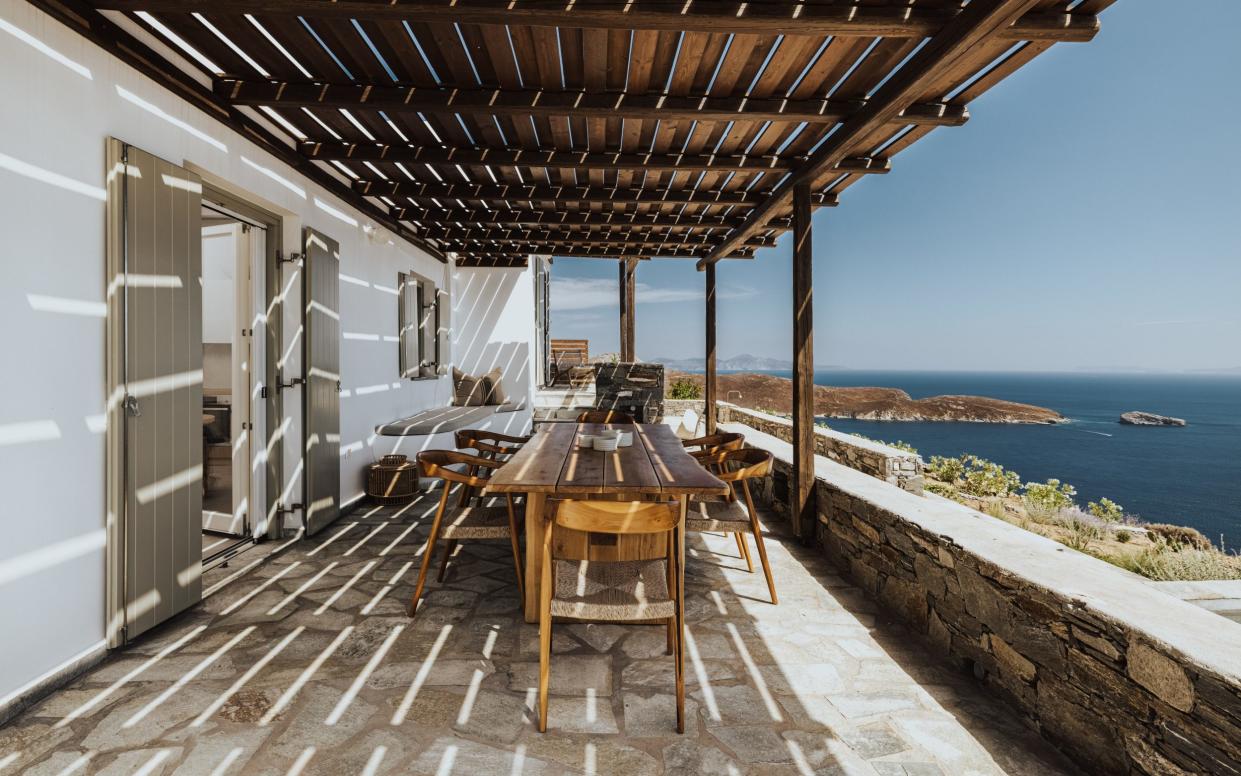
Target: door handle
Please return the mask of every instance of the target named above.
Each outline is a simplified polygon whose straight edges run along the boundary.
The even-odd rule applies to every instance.
[[[141,412],[140,405],[137,397],[130,395],[126,395],[122,403],[122,405],[127,415],[131,417],[141,417]]]

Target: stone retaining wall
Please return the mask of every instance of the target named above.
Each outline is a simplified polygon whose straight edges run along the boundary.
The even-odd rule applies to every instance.
[[[815,452],[848,467],[885,481],[907,491],[918,494],[923,492],[923,462],[919,455],[828,428],[818,427],[815,431]],[[725,403],[719,402],[717,418],[718,422],[738,422],[787,442],[792,442],[792,420]]]
[[[1231,776],[1241,775],[1241,626],[1164,594],[1141,578],[1032,533],[935,496],[917,498],[819,459],[816,463],[819,526],[817,542],[834,565],[949,660],[970,671],[1021,710],[1042,735],[1060,747],[1090,774],[1208,774]],[[777,453],[776,470],[757,494],[777,515],[786,516],[791,446],[757,433],[749,442]]]

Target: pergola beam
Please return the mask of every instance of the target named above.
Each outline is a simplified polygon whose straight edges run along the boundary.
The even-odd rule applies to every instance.
[[[389,215],[394,219],[426,225],[450,225],[560,228],[567,231],[587,231],[602,227],[616,226],[654,228],[667,227],[680,227],[696,229],[733,228],[744,223],[744,216],[726,216],[706,214],[680,214],[603,211],[582,211],[511,209],[474,209],[396,206],[389,209]],[[773,218],[767,224],[774,229],[788,228],[791,224],[790,218]]]
[[[605,246],[578,246],[561,248],[545,245],[518,245],[486,246],[470,245],[448,245],[444,251],[454,252],[461,256],[496,258],[514,258],[532,255],[544,255],[567,258],[594,258],[607,259],[630,258],[675,258],[694,259],[702,257],[704,250],[696,248],[666,248],[654,251],[650,248]],[[742,260],[753,259],[753,251],[742,249],[727,258]]]
[[[922,38],[935,34],[961,12],[950,8],[929,9],[859,5],[815,5],[794,1],[695,3],[688,14],[685,3],[662,0],[634,0],[608,9],[584,4],[524,2],[518,7],[508,7],[485,0],[407,0],[397,3],[375,0],[266,0],[258,10],[251,0],[95,0],[94,7],[108,10],[191,13],[250,13],[259,10],[262,14],[383,21],[536,26],[623,30],[640,29],[751,34]],[[1098,30],[1098,20],[1091,14],[1032,12],[1000,31],[997,39],[1011,41],[1034,40],[1082,42],[1092,40]]]
[[[354,192],[367,196],[408,197],[452,202],[457,199],[520,202],[545,201],[576,203],[590,202],[608,204],[697,204],[755,206],[768,200],[771,191],[734,191],[627,188],[584,186],[419,183],[391,180],[359,179],[352,182]],[[811,195],[816,205],[829,205],[837,201],[833,195],[815,193]]]
[[[1008,26],[1039,0],[990,0],[986,2],[972,2],[942,30],[921,48],[875,91],[866,106],[853,115],[833,132],[802,168],[788,176],[765,201],[751,212],[744,226],[737,229],[704,261],[699,263],[700,270],[707,262],[717,260],[764,228],[767,220],[778,211],[787,207],[796,187],[813,183],[847,156],[853,145],[889,123],[964,57]]]
[[[716,243],[664,241],[659,240],[639,241],[594,240],[590,241],[564,240],[518,240],[487,242],[479,240],[444,239],[436,242],[443,251],[465,253],[552,253],[563,256],[562,251],[584,251],[603,256],[643,256],[700,257],[710,252]],[[746,252],[746,257],[751,256],[755,247],[745,246],[736,253]]]
[[[794,188],[793,217],[792,328],[793,334],[792,431],[793,465],[789,486],[790,516],[795,535],[805,543],[813,541],[817,523],[814,464],[815,446],[813,319],[813,257],[811,208],[808,184],[804,183]]]
[[[360,161],[449,166],[456,165],[476,165],[593,170],[647,170],[664,172],[697,171],[722,172],[789,172],[807,160],[803,156],[782,157],[771,155],[664,154],[543,150],[537,151],[502,148],[461,148],[338,141],[302,141],[298,150],[309,159],[325,161]],[[860,157],[842,160],[836,169],[843,174],[883,174],[890,171],[889,159],[878,157]]]
[[[406,112],[521,116],[594,118],[677,121],[771,121],[837,124],[866,106],[865,99],[850,100],[688,96],[659,93],[618,93],[603,91],[559,91],[524,89],[454,89],[376,84],[299,82],[221,77],[214,80],[214,93],[233,104],[277,108],[317,107],[335,109],[369,108],[391,112]],[[891,119],[893,124],[962,125],[969,117],[965,106],[931,102],[912,104]]]
[[[624,245],[679,245],[696,246],[706,249],[713,248],[723,235],[684,233],[661,234],[642,229],[631,231],[564,232],[545,229],[494,229],[461,227],[457,228],[432,227],[419,230],[418,235],[424,238],[438,241],[495,243],[506,242],[529,243],[546,242],[560,244],[595,245],[611,244]],[[774,246],[777,238],[760,236],[750,240],[745,247],[757,248]]]

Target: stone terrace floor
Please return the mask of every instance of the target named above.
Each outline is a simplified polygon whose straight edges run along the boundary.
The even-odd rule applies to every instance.
[[[550,730],[541,736],[531,724],[537,674],[537,628],[521,620],[508,546],[501,543],[465,543],[444,585],[432,585],[425,609],[412,622],[405,614],[435,498],[425,497],[407,508],[360,509],[312,540],[295,543],[195,608],[152,632],[0,729],[0,772],[131,774],[555,774],[864,774],[888,776],[1075,773],[1065,760],[971,679],[938,665],[899,626],[884,624],[881,613],[816,555],[776,535],[768,544],[782,604],[770,605],[761,573],[747,573],[729,536],[691,536],[687,580],[687,732],[675,734],[672,657],[665,655],[663,626],[559,625],[555,629]]]

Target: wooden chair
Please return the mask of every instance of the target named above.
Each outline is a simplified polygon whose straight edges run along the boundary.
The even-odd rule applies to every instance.
[[[753,503],[748,481],[753,478],[767,476],[772,468],[772,456],[769,452],[753,448],[720,451],[701,460],[706,464],[717,466],[717,477],[731,485],[732,493],[723,501],[696,500],[690,501],[686,524],[686,531],[707,531],[733,534],[750,571],[755,570],[744,534],[749,533],[753,535],[773,604],[779,603],[765,547],[762,532]],[[744,508],[738,500],[736,491],[739,483],[745,500]]]
[[[743,434],[732,432],[719,432],[719,433],[682,441],[683,447],[688,448],[698,447],[697,451],[691,451],[691,455],[701,460],[720,452],[742,449],[745,438]]]
[[[635,419],[626,413],[614,410],[591,410],[580,413],[577,419],[577,423],[601,424],[616,424],[631,425],[635,423]]]
[[[443,480],[443,490],[426,545],[410,609],[410,617],[414,616],[425,585],[427,575],[436,543],[441,537],[448,542],[436,579],[442,583],[449,559],[460,540],[510,539],[519,592],[524,597],[524,585],[518,535],[518,525],[511,494],[506,494],[504,506],[483,503],[472,505],[467,502],[454,507],[448,506],[451,483],[457,483],[465,490],[480,489],[486,485],[486,479],[469,472],[499,468],[502,464],[493,460],[456,451],[432,450],[419,453],[417,459],[423,477]],[[465,473],[448,467],[456,465],[465,465]]]
[[[616,622],[667,620],[667,647],[674,657],[678,733],[684,733],[684,580],[680,560],[683,556],[683,526],[678,502],[616,502],[567,500],[559,503],[552,518],[544,521],[540,605],[539,731],[546,733],[553,617]],[[617,561],[560,560],[553,557],[553,530],[556,526],[581,531],[610,534],[667,534],[667,554],[665,559]]]
[[[459,451],[470,449],[476,450],[479,457],[502,462],[521,449],[521,445],[530,440],[532,436],[514,436],[486,430],[466,429],[456,431],[454,435],[455,444]],[[458,505],[464,507],[475,493],[474,489],[461,486]],[[468,465],[465,472],[470,476],[480,475],[479,467],[475,465]]]

